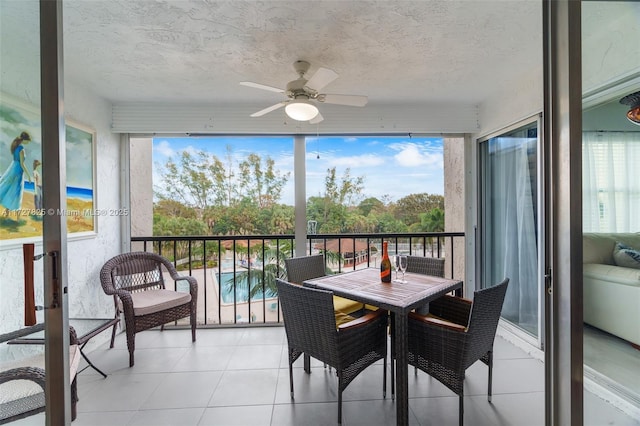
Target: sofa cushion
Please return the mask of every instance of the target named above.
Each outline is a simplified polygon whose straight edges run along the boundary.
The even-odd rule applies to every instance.
[[[640,269],[640,251],[639,251],[620,242],[616,242],[616,244],[613,255],[616,265],[624,267]]]
[[[583,263],[604,264],[615,265],[613,254],[616,242],[621,242],[626,245],[632,247],[640,247],[640,233],[583,233]]]
[[[583,264],[583,272],[584,278],[591,278],[591,279],[629,286],[640,287],[640,269],[628,268],[619,266],[600,264]]]

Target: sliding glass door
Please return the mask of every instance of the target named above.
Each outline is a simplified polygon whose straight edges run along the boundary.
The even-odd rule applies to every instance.
[[[507,276],[510,281],[501,317],[535,338],[537,344],[540,340],[540,328],[541,308],[540,237],[539,164],[538,120],[535,120],[481,141],[479,150],[480,194],[479,204],[480,246],[480,287],[485,288],[497,284]]]

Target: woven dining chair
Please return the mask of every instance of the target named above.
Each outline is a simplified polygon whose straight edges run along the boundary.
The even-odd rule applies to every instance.
[[[330,366],[335,368],[338,378],[338,423],[342,423],[342,394],[345,389],[358,374],[380,359],[384,360],[383,367],[383,397],[386,396],[387,356],[387,311],[380,309],[340,325],[335,322],[332,292],[304,287],[277,278],[276,282],[288,344],[288,354],[291,398],[294,399],[293,364],[302,353],[306,353]]]
[[[444,277],[445,258],[437,258],[408,255],[406,272],[439,277]],[[391,366],[392,372],[395,371],[395,338],[392,332],[391,337]],[[428,314],[429,304],[426,304],[415,309],[417,313]],[[391,382],[391,391],[392,397],[395,396],[395,381],[392,373]],[[393,330],[395,321],[393,313],[390,317],[390,330]]]
[[[287,281],[291,283],[301,285],[306,280],[321,277],[327,275],[324,258],[323,254],[319,254],[285,259],[285,265],[287,276]],[[336,319],[338,322],[342,321],[343,314],[351,315],[359,312],[364,314],[364,303],[358,302],[337,296],[334,296],[334,306],[336,313]]]
[[[425,257],[409,255],[407,258],[407,265],[406,272],[440,277],[444,277],[444,266],[445,259],[441,258]]]
[[[124,314],[130,367],[134,365],[135,337],[136,333],[158,326],[163,330],[165,324],[190,316],[192,342],[196,342],[197,297],[198,287],[196,279],[190,276],[180,276],[172,263],[163,257],[153,253],[145,252],[132,252],[118,255],[107,261],[101,270],[100,277],[102,288],[107,295],[113,295],[116,315]],[[188,288],[188,292],[168,289],[165,284],[165,269],[176,284],[180,281],[186,281]],[[113,329],[110,347],[113,348],[117,323]]]
[[[311,255],[285,259],[285,266],[287,277],[287,281],[294,284],[302,285],[305,280],[313,279],[327,275],[324,257],[321,253],[316,255]],[[361,315],[365,313],[364,304],[334,295],[333,299],[334,313],[337,325],[350,321],[352,315]],[[309,354],[304,354],[304,365],[305,371],[310,372],[310,361]]]
[[[410,312],[408,331],[409,363],[435,378],[459,396],[459,424],[462,426],[464,422],[464,382],[466,369],[479,360],[488,365],[488,401],[491,402],[492,388],[493,346],[496,332],[509,280],[505,278],[502,282],[495,286],[476,291],[473,301],[459,297],[446,295],[430,303],[428,316]]]

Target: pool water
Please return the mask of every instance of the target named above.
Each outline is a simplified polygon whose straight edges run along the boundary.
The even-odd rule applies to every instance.
[[[234,303],[234,295],[233,286],[234,272],[222,272],[220,278],[220,292],[222,303]],[[248,286],[246,285],[246,281],[239,281],[236,283],[235,296],[235,302],[240,303],[247,302],[248,298]],[[278,295],[266,288],[265,291],[265,295],[267,299],[276,297]],[[252,301],[264,300],[263,294],[260,292],[252,297]],[[252,275],[251,280],[252,284],[258,285],[258,277]]]

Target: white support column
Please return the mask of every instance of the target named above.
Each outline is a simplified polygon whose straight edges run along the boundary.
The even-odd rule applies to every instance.
[[[295,257],[306,256],[307,244],[306,193],[306,144],[305,137],[297,134],[294,138],[294,159],[295,217]]]
[[[120,134],[120,204],[117,208],[126,208],[129,214],[120,216],[120,235],[121,239],[120,244],[120,252],[131,252],[131,221],[132,217],[131,204],[131,168],[130,141],[129,134]]]

